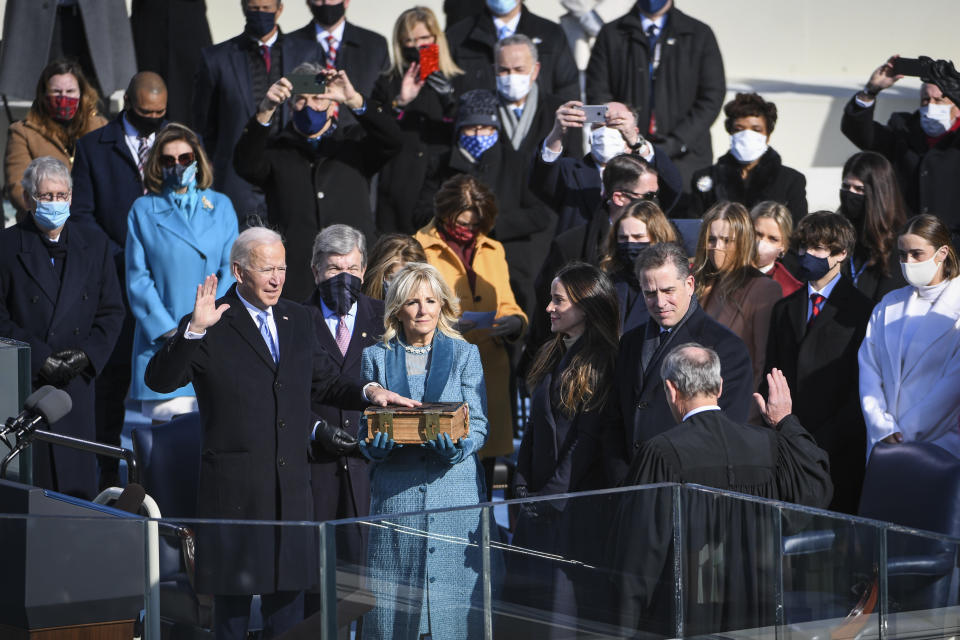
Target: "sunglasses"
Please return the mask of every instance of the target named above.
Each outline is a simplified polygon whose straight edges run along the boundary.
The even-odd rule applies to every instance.
[[[192,152],[188,152],[175,157],[171,155],[161,155],[159,158],[160,166],[167,168],[171,168],[178,164],[185,167],[193,163],[195,159],[195,154]]]

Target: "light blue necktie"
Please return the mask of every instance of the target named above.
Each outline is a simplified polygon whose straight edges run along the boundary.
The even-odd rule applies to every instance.
[[[513,111],[518,122],[522,117],[523,111],[523,107],[515,107],[514,106]]]
[[[497,33],[498,40],[501,40],[512,35],[512,31],[508,25],[503,25],[498,28]]]
[[[278,361],[278,350],[268,325],[268,313],[265,311],[260,311],[258,315],[258,320],[261,334],[265,341],[268,347],[268,349],[275,363]]]

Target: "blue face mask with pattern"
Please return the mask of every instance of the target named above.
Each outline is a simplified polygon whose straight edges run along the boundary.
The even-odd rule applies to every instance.
[[[196,186],[197,162],[195,161],[185,167],[179,164],[177,164],[172,167],[164,167],[162,170],[164,183],[173,189]]]
[[[45,230],[54,230],[64,225],[70,214],[70,202],[59,201],[43,202],[38,201],[34,214],[34,218],[38,227]]]
[[[498,138],[498,131],[494,131],[494,133],[489,135],[471,135],[461,134],[459,140],[459,146],[465,150],[475,160],[479,160],[481,156],[497,142]]]

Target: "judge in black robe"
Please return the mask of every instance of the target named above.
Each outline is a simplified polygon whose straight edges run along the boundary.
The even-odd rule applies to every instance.
[[[774,623],[780,514],[769,504],[718,497],[708,492],[656,490],[640,491],[623,501],[614,528],[612,567],[617,567],[621,625],[631,630],[665,636],[705,634],[766,626]],[[690,344],[679,346],[666,357],[662,371],[670,407],[680,424],[647,441],[631,466],[624,484],[691,483],[820,508],[828,506],[832,493],[828,457],[790,412],[792,408],[786,378],[776,368],[766,378],[771,391],[766,403],[758,397],[761,413],[770,428],[739,424],[727,418],[716,404],[722,388],[719,361],[714,350]],[[673,502],[679,495],[683,526],[679,561],[683,592],[682,621],[677,615],[673,596],[675,563]],[[706,379],[708,388],[692,386]]]

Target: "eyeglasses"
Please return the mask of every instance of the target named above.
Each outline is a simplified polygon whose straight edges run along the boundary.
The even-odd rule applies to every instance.
[[[175,157],[171,155],[161,155],[159,161],[161,166],[167,168],[171,168],[178,164],[185,167],[193,163],[195,159],[195,154],[192,152],[188,152]]]
[[[33,196],[38,202],[53,202],[51,201],[64,202],[69,201],[71,197],[71,190],[66,192],[58,192],[34,193]]]
[[[658,191],[651,191],[644,193],[639,193],[629,190],[621,189],[620,192],[634,200],[645,200],[657,203],[658,201]]]

